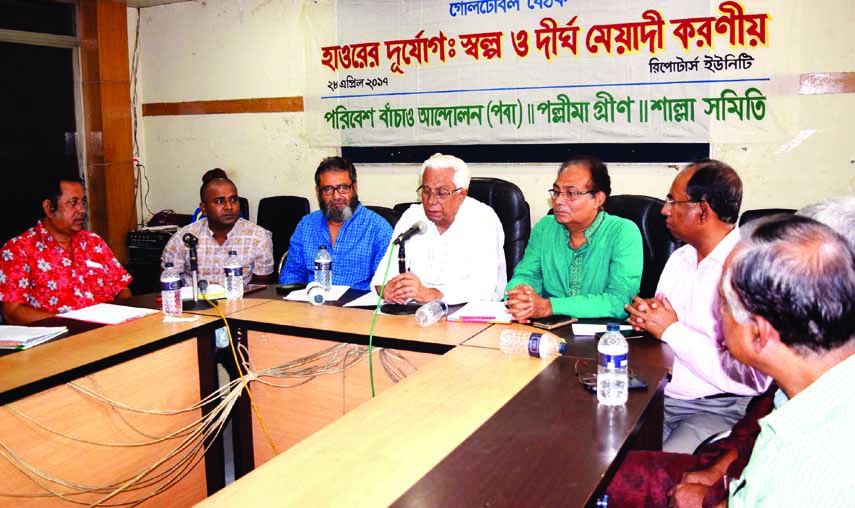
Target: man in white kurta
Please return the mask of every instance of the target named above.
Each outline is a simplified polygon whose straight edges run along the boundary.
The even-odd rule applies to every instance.
[[[503,247],[504,233],[499,219],[490,207],[466,195],[468,190],[469,172],[464,162],[456,157],[438,154],[427,160],[422,168],[421,185],[418,189],[422,197],[422,203],[413,205],[402,215],[393,233],[393,239],[418,222],[426,224],[425,232],[411,237],[406,241],[406,273],[398,273],[398,246],[393,244],[387,250],[370,284],[379,290],[385,285],[384,300],[396,303],[412,301],[422,303],[440,298],[450,305],[472,301],[496,301],[501,299],[507,279]]]

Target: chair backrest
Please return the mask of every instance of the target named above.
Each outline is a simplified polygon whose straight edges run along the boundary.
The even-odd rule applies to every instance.
[[[502,225],[505,237],[504,248],[508,279],[512,277],[514,269],[522,258],[530,237],[531,229],[530,209],[521,190],[517,185],[501,179],[485,177],[473,177],[470,181],[468,195],[473,198],[493,208]]]
[[[739,218],[739,227],[753,220],[774,214],[787,213],[792,214],[796,212],[796,209],[774,208],[766,208],[760,209],[745,210]]]
[[[273,237],[273,254],[275,262],[281,259],[282,255],[288,250],[291,237],[299,222],[309,211],[309,199],[299,196],[273,196],[262,198],[259,203],[257,224],[271,232]]]
[[[642,236],[644,256],[644,266],[639,294],[643,297],[649,298],[655,296],[655,292],[658,281],[665,264],[672,253],[684,243],[679,240],[675,239],[667,228],[665,222],[665,218],[661,213],[664,202],[654,197],[639,195],[613,195],[608,198],[604,207],[607,213],[631,220],[637,225]]]
[[[403,214],[408,209],[414,204],[422,204],[419,202],[406,202],[402,203],[398,203],[393,206],[393,211],[397,213],[399,219]]]
[[[401,214],[394,209],[382,206],[369,205],[365,205],[365,207],[383,217],[390,225],[394,229],[399,219]]]
[[[239,205],[242,218],[246,220],[250,220],[250,213],[248,199],[243,197],[239,197]]]

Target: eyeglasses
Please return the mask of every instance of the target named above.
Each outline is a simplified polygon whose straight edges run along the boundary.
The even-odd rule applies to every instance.
[[[694,200],[690,199],[688,200],[675,200],[672,198],[666,198],[663,207],[672,207],[676,205],[683,204],[701,203],[704,200]]]
[[[423,201],[430,201],[432,197],[436,197],[439,201],[443,201],[449,198],[452,194],[462,190],[462,186],[449,191],[444,188],[440,188],[434,191],[429,188],[423,186],[419,186],[416,191],[421,197]]]
[[[563,194],[568,201],[574,201],[578,200],[582,196],[588,194],[592,195],[599,191],[594,190],[584,191],[563,191],[556,189],[550,189],[547,191],[552,199],[555,200],[559,199]]]
[[[353,185],[349,184],[342,184],[335,186],[326,186],[320,188],[320,193],[324,196],[331,196],[334,191],[338,191],[339,194],[344,195],[348,194],[353,190]]]

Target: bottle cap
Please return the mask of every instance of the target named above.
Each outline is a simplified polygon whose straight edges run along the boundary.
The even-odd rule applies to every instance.
[[[167,262],[165,263],[164,264],[164,268],[170,268],[174,267],[174,263],[172,262]]]
[[[236,257],[237,253],[236,250],[230,250],[228,253],[228,255],[235,255]]]
[[[617,323],[608,323],[606,326],[606,330],[609,331],[619,331],[621,326]]]

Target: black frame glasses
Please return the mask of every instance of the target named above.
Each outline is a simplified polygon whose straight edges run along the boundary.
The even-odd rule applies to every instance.
[[[345,195],[350,193],[353,189],[353,184],[340,184],[336,186],[325,186],[320,188],[319,191],[323,196],[327,197],[332,195],[335,190],[341,195]]]

